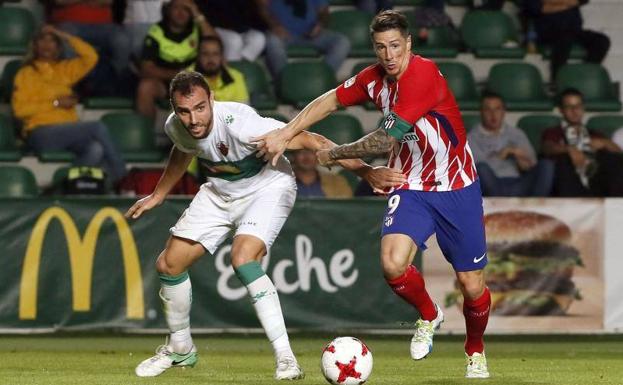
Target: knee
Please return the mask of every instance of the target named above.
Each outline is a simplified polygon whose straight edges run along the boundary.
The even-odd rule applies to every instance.
[[[158,84],[156,79],[149,78],[141,79],[137,88],[137,97],[141,99],[155,99],[158,94]]]
[[[231,260],[233,268],[238,268],[238,267],[253,261],[257,261],[259,262],[265,253],[263,250],[259,250],[254,246],[247,244],[244,242],[234,242],[230,253],[231,255]]]
[[[464,296],[469,299],[476,299],[481,296],[484,290],[485,286],[484,275],[482,270],[480,270],[457,275],[458,281],[461,290]]]
[[[384,276],[388,279],[394,279],[401,276],[405,274],[408,265],[405,259],[390,251],[382,252],[381,257],[381,265],[383,270]]]
[[[165,249],[160,255],[156,262],[156,271],[161,274],[172,276],[178,275],[182,273],[185,269],[183,269],[169,262],[169,260],[167,257],[167,253]]]
[[[278,50],[285,50],[285,43],[281,38],[274,34],[270,33],[268,33],[266,39],[266,49],[269,50],[273,51]]]

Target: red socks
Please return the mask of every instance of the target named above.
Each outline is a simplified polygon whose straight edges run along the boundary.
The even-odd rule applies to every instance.
[[[413,265],[409,265],[405,273],[402,275],[394,279],[385,279],[393,291],[407,302],[415,307],[419,312],[423,320],[430,321],[434,320],[437,316],[437,311],[435,305],[431,299],[425,287],[424,279],[417,269]]]
[[[483,336],[487,325],[490,311],[491,297],[489,289],[485,287],[484,293],[478,298],[474,300],[464,299],[463,312],[465,318],[466,330],[465,351],[470,357],[474,352],[482,353],[484,350]]]

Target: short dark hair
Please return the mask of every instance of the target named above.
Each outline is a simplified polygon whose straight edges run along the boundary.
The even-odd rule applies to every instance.
[[[210,87],[202,74],[195,71],[182,71],[177,73],[170,83],[169,88],[170,103],[175,109],[175,105],[173,101],[174,93],[179,92],[181,95],[186,96],[191,94],[193,87],[199,87],[204,89],[209,97],[211,93]]]
[[[371,38],[376,33],[383,32],[394,29],[399,30],[402,36],[407,37],[409,34],[409,24],[405,15],[400,12],[393,10],[385,10],[378,13],[373,19],[369,28]]]
[[[210,35],[202,35],[200,39],[199,44],[200,45],[205,42],[212,42],[217,43],[220,49],[220,50],[222,54],[224,50],[224,46],[222,41],[218,36]]]
[[[497,99],[501,101],[505,109],[506,107],[506,103],[504,99],[499,93],[489,90],[486,89],[482,92],[480,102],[481,100],[481,106],[485,99]]]
[[[582,92],[575,88],[566,88],[560,93],[559,94],[557,100],[557,106],[562,107],[564,99],[569,96],[577,96],[582,100],[580,101],[584,102],[584,96]]]

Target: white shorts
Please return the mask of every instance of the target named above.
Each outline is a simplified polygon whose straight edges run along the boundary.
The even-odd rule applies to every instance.
[[[253,235],[263,241],[268,251],[279,233],[293,207],[296,197],[296,189],[289,186],[267,186],[243,198],[226,201],[204,184],[177,222],[169,231],[172,235],[201,243],[206,250],[213,254],[232,232],[234,236],[241,234]]]

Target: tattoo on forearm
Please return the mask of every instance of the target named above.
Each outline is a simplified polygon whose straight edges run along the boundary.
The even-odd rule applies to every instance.
[[[375,155],[380,155],[388,153],[392,148],[394,142],[394,138],[386,133],[383,129],[377,129],[377,130],[363,137],[355,142],[338,146],[330,150],[329,154],[332,160],[343,159],[351,159]]]

